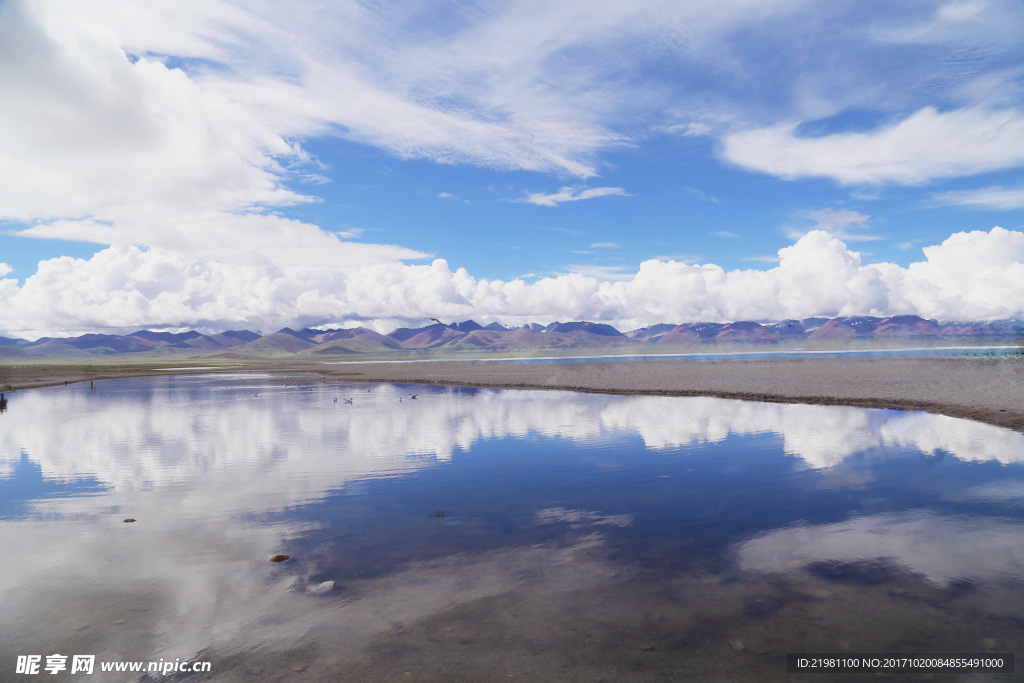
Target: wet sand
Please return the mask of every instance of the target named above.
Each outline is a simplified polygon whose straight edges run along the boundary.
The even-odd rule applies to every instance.
[[[759,401],[841,405],[924,410],[1024,431],[1024,359],[912,358],[806,358],[773,360],[600,362],[521,364],[486,362],[393,362],[337,364],[290,362],[246,365],[205,370],[183,369],[171,372],[138,367],[125,371],[92,372],[86,368],[5,366],[1,369],[0,392],[83,381],[137,376],[218,372],[266,372],[285,375],[308,374],[310,379],[329,381],[419,383],[474,387],[552,389],[622,394],[709,396]]]

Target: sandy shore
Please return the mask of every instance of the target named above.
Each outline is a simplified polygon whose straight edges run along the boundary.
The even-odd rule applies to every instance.
[[[507,364],[491,362],[354,363],[350,364],[295,363],[262,364],[212,370],[179,370],[183,373],[252,371],[288,374],[305,373],[326,381],[395,382],[505,388],[555,389],[622,394],[701,395],[751,400],[916,409],[970,419],[1024,431],[1024,361],[1017,359],[893,358],[816,358],[705,362],[687,361],[601,362],[537,364]],[[63,368],[27,368],[3,367],[0,388],[7,391],[72,382],[172,373],[151,369],[133,369],[126,372],[93,372]]]

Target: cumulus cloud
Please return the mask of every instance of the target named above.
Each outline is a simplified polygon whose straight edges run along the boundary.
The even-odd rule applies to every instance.
[[[890,263],[863,263],[860,255],[824,231],[812,231],[778,253],[779,265],[767,270],[726,270],[714,264],[691,264],[668,260],[648,260],[631,276],[615,268],[572,273],[525,282],[479,279],[439,258],[429,265],[410,265],[392,261],[345,267],[279,266],[256,261],[246,264],[189,257],[173,250],[114,246],[87,260],[67,257],[41,262],[39,270],[19,287],[15,279],[0,280],[0,315],[9,334],[37,335],[73,331],[113,330],[155,326],[274,329],[286,325],[342,324],[352,320],[387,332],[398,321],[437,317],[458,319],[488,317],[510,323],[580,319],[607,321],[624,330],[662,322],[773,320],[814,316],[913,314],[945,320],[997,319],[1024,316],[1024,233],[997,228],[987,232],[956,233],[939,245],[923,248],[925,259],[906,268]]]
[[[926,106],[902,120],[869,132],[838,133],[817,137],[801,137],[796,133],[797,123],[788,123],[729,134],[724,138],[723,157],[741,167],[785,178],[826,177],[847,185],[890,183],[917,185],[934,179],[969,175],[1024,165],[1024,114],[1015,109],[1001,109],[978,105],[945,112]]]
[[[528,193],[526,197],[517,201],[543,206],[553,207],[564,202],[584,200],[597,197],[613,195],[627,196],[623,188],[611,187],[587,188],[582,187],[562,187],[558,192],[550,194],[538,193]]]
[[[5,263],[0,262],[0,277],[7,275],[13,272],[13,268],[9,265]]]

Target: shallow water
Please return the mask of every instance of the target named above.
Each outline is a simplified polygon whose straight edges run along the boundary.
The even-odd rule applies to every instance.
[[[439,387],[275,382],[259,375],[138,378],[17,392],[0,418],[0,606],[0,680],[32,680],[14,673],[17,655],[92,654],[100,661],[209,660],[207,679],[222,681],[508,681],[786,680],[786,652],[1012,652],[1024,644],[1024,435],[988,425],[919,412],[745,402],[719,399],[460,389]],[[62,672],[46,680],[133,680],[139,674]],[[931,680],[1006,680],[1006,675],[936,675]],[[864,680],[864,675],[800,675],[801,680]]]

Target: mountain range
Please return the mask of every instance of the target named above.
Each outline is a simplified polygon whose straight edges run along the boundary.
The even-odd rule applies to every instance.
[[[385,335],[366,328],[342,329],[282,329],[266,336],[246,330],[204,334],[194,331],[174,333],[143,330],[127,335],[88,334],[64,338],[45,337],[33,341],[0,337],[0,358],[19,363],[47,359],[76,360],[121,359],[165,361],[203,359],[214,360],[317,359],[451,355],[467,356],[494,353],[669,353],[677,351],[723,350],[735,347],[835,348],[958,345],[1024,345],[1024,322],[1015,320],[940,323],[915,316],[811,318],[762,324],[756,322],[660,324],[623,333],[610,325],[590,322],[531,324],[511,329],[496,323],[483,326],[471,320],[416,328],[399,328]]]

